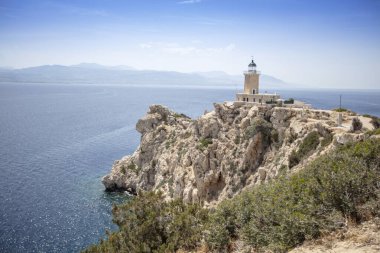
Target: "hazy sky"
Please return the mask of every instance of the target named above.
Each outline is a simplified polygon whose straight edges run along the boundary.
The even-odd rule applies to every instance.
[[[217,70],[239,75],[247,66],[252,55],[262,72],[290,82],[304,84],[309,87],[366,88],[380,88],[380,0],[374,0],[66,0],[0,0],[0,66],[17,67],[24,67],[48,64],[76,64],[82,62],[94,62],[106,65],[127,65],[140,69],[172,70],[185,72]]]

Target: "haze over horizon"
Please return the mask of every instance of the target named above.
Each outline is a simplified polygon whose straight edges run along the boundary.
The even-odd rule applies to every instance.
[[[95,0],[68,1],[50,0],[7,0],[2,0],[0,5],[0,66],[19,68],[50,64],[73,65],[83,62],[92,62],[104,65],[126,65],[138,69],[146,69],[185,72],[222,71],[231,74],[241,74],[253,55],[260,71],[291,83],[305,84],[317,88],[380,88],[380,27],[380,0],[350,0],[344,1],[334,0],[308,1],[286,0],[167,0],[117,1]]]

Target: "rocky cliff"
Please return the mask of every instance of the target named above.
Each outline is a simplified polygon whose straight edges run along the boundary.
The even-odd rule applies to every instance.
[[[171,111],[167,108],[159,105],[151,105],[148,114],[137,122],[136,128],[141,134],[141,143],[135,152],[115,162],[110,173],[103,178],[103,183],[107,190],[124,190],[135,193],[141,190],[161,190],[167,199],[180,198],[187,202],[199,202],[206,206],[211,206],[226,198],[232,197],[248,186],[261,183],[269,180],[280,173],[294,171],[311,161],[319,154],[340,143],[363,138],[363,134],[349,133],[352,116],[348,113],[343,114],[343,127],[336,126],[337,112],[322,110],[260,106],[241,103],[224,103],[214,104],[215,110],[195,119]],[[370,127],[368,123],[369,119],[361,117],[365,127]]]

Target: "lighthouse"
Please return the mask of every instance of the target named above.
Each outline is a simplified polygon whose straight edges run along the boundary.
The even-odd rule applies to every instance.
[[[248,94],[255,94],[259,93],[259,77],[260,73],[256,70],[256,66],[257,66],[253,59],[252,60],[248,66],[248,71],[244,72],[245,79],[244,86],[244,92]]]
[[[275,104],[280,98],[279,94],[260,93],[259,86],[260,73],[261,72],[257,71],[257,66],[252,57],[252,59],[248,66],[248,70],[244,72],[244,88],[243,92],[236,94],[236,100],[242,102],[246,102],[262,104]]]

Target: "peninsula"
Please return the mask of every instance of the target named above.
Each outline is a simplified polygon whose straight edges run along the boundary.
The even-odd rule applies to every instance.
[[[281,99],[279,94],[263,94],[259,92],[259,73],[256,68],[253,58],[248,70],[245,74],[244,92],[236,94],[237,101],[214,104],[215,110],[207,113],[196,119],[192,119],[182,114],[174,112],[161,105],[152,105],[147,115],[137,122],[136,129],[141,135],[140,145],[134,153],[115,162],[110,174],[103,178],[103,183],[108,191],[123,190],[135,194],[139,191],[161,190],[167,199],[182,199],[186,202],[201,203],[205,206],[212,206],[224,199],[233,197],[247,187],[269,181],[280,173],[295,170],[338,145],[364,139],[364,132],[351,132],[351,123],[354,118],[364,123],[364,128],[370,130],[374,128],[370,123],[371,118],[355,115],[349,112],[343,114],[335,111],[314,109],[302,102],[292,100],[288,101]],[[312,137],[316,140],[306,147],[307,151],[302,155],[294,156],[305,141]]]
[[[103,177],[102,181],[107,191],[125,191],[137,197],[123,205],[113,207],[114,220],[121,230],[108,235],[108,239],[90,248],[85,252],[252,252],[265,250],[271,252],[286,252],[298,246],[295,252],[326,251],[329,247],[343,253],[348,247],[355,252],[375,252],[380,249],[380,242],[376,234],[380,226],[379,216],[380,145],[379,118],[367,115],[360,115],[343,109],[335,110],[325,110],[313,109],[305,103],[281,99],[279,94],[263,94],[259,92],[259,76],[253,59],[245,76],[244,91],[236,95],[236,101],[214,104],[214,110],[194,119],[172,111],[163,105],[152,105],[146,115],[137,122],[136,129],[141,135],[141,142],[135,152],[114,162],[110,173]],[[331,246],[327,246],[326,240],[331,240]],[[355,241],[353,235],[362,239]],[[299,246],[306,240],[305,246]],[[345,241],[338,240],[344,237]]]

